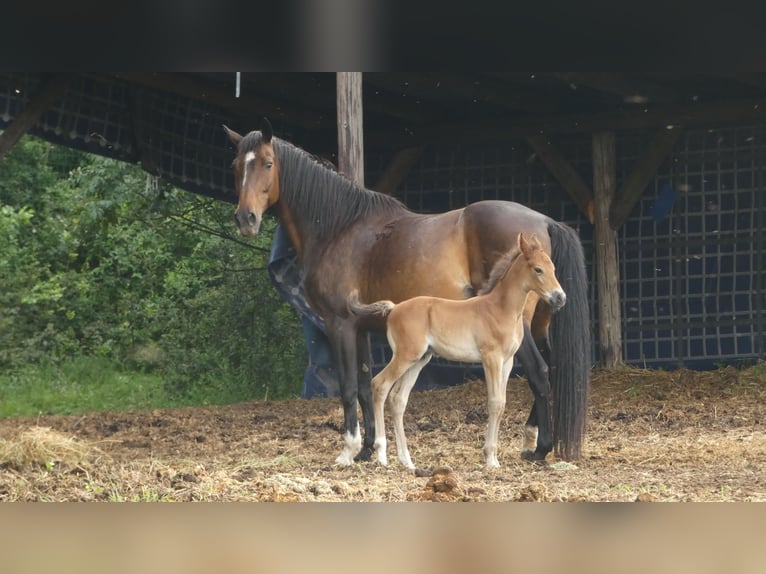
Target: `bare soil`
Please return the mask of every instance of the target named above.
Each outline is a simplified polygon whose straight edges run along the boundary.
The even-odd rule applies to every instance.
[[[103,412],[74,416],[46,416],[0,420],[0,500],[65,501],[725,501],[766,501],[766,379],[762,365],[742,370],[727,368],[711,372],[622,369],[593,371],[587,438],[582,459],[571,465],[550,456],[547,465],[531,464],[518,457],[523,425],[532,402],[525,380],[512,379],[500,434],[500,469],[485,469],[481,450],[486,426],[486,393],[481,380],[445,390],[412,393],[405,421],[411,453],[419,472],[411,473],[398,464],[389,427],[389,467],[367,462],[341,468],[333,463],[341,448],[342,411],[338,399],[293,400],[282,402],[250,402],[227,406],[132,412]]]

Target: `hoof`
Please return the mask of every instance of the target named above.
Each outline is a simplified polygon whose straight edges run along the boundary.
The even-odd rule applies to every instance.
[[[547,453],[535,451],[527,450],[521,451],[521,458],[526,461],[538,464],[544,464]]]
[[[354,462],[368,462],[372,460],[373,449],[365,446],[361,450],[354,458]]]

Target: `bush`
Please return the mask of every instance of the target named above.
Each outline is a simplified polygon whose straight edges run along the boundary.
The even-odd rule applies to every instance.
[[[265,271],[273,221],[266,221],[261,235],[249,244],[237,239],[231,220],[231,206],[205,199],[156,182],[135,166],[85,154],[59,154],[56,147],[25,136],[4,161],[0,171],[14,176],[0,185],[0,273],[4,277],[0,295],[0,368],[22,370],[30,365],[62,366],[77,357],[102,358],[125,369],[160,376],[169,395],[178,399],[220,403],[255,398],[283,398],[298,396],[307,359],[300,323],[294,311],[278,297]]]

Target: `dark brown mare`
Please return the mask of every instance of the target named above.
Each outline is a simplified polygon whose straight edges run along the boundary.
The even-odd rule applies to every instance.
[[[273,135],[268,121],[262,129],[242,136],[223,127],[238,150],[233,164],[238,203],[234,216],[242,236],[257,235],[264,212],[270,208],[286,230],[298,254],[305,276],[305,291],[308,301],[325,322],[339,376],[344,414],[344,447],[336,462],[346,464],[371,458],[375,433],[371,387],[369,330],[386,330],[382,318],[353,316],[347,308],[347,296],[356,289],[362,301],[392,300],[396,303],[422,294],[456,300],[471,297],[481,289],[496,261],[511,249],[519,233],[540,238],[544,250],[551,256],[569,301],[551,322],[550,308],[531,294],[524,312],[525,335],[518,353],[535,400],[526,424],[528,436],[537,440],[530,458],[542,461],[555,446],[558,457],[575,460],[580,456],[585,424],[591,361],[590,319],[584,256],[578,236],[571,228],[520,204],[503,201],[483,201],[441,214],[417,214],[394,198],[358,186],[327,167],[306,152]],[[365,430],[363,443],[359,430],[356,402],[361,406]],[[552,401],[552,433],[549,397]]]
[[[517,245],[497,262],[483,291],[475,297],[459,300],[420,296],[395,304],[389,300],[365,304],[359,302],[357,292],[353,290],[348,300],[349,310],[356,315],[378,314],[387,318],[387,338],[393,352],[391,360],[372,380],[376,438],[374,444],[378,460],[383,465],[387,464],[384,406],[389,393],[399,462],[411,470],[415,469],[407,446],[403,418],[410,393],[420,372],[435,354],[449,360],[482,363],[487,389],[488,424],[483,451],[487,467],[498,467],[497,449],[500,419],[505,409],[507,384],[513,364],[513,359],[523,339],[523,313],[529,295],[534,292],[555,311],[564,306],[567,297],[556,278],[554,265],[534,235],[528,241],[520,232]]]

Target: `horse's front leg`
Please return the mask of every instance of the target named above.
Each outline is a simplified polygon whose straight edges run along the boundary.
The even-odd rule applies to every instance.
[[[359,461],[371,461],[375,438],[375,422],[373,401],[371,388],[372,368],[372,361],[369,336],[367,332],[359,332],[356,337],[358,398],[361,407],[365,431],[361,450],[356,456],[354,460]]]
[[[352,464],[355,456],[359,453],[362,447],[362,438],[360,432],[357,411],[358,394],[356,333],[352,326],[344,323],[336,325],[328,325],[328,334],[333,350],[338,373],[341,397],[344,413],[344,430],[343,434],[344,444],[342,451],[336,459],[337,464],[347,466]]]
[[[488,353],[482,358],[488,394],[488,423],[485,444],[483,450],[487,467],[500,467],[497,456],[499,426],[506,402],[506,395],[505,391],[507,380],[503,382],[504,367],[503,358],[496,353]]]
[[[521,457],[530,460],[544,460],[553,447],[550,419],[549,402],[550,388],[548,364],[538,348],[532,335],[530,327],[524,323],[524,336],[516,355],[524,368],[530,388],[534,396],[534,402],[524,429],[524,434]]]

